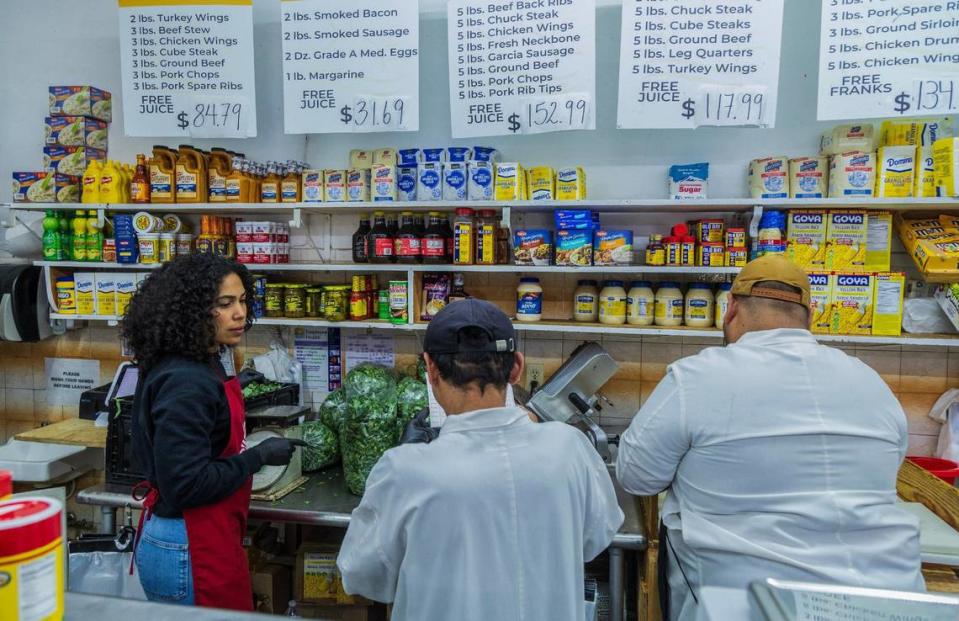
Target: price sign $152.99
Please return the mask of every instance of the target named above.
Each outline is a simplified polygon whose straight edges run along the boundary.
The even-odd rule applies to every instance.
[[[374,132],[403,130],[407,128],[407,113],[409,98],[405,96],[392,97],[356,96],[352,105],[345,105],[340,108],[340,122],[351,131],[360,132]]]
[[[591,129],[593,112],[590,94],[583,93],[571,93],[560,95],[528,98],[521,100],[517,109],[506,118],[506,127],[511,134],[532,134],[556,131]]]

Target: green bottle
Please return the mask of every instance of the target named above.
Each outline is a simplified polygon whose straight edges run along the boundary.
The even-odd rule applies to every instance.
[[[47,210],[44,218],[42,222],[43,233],[42,240],[42,250],[44,260],[51,261],[59,260],[61,249],[60,250],[61,242],[59,228],[59,221],[53,210]]]
[[[67,212],[61,212],[59,218],[59,229],[61,242],[60,247],[59,260],[72,260],[72,232],[71,223]]]
[[[86,261],[101,262],[102,260],[103,232],[99,226],[96,210],[89,210],[87,213],[86,225],[87,229],[86,238]]]
[[[87,219],[83,210],[77,210],[71,222],[72,236],[72,244],[71,259],[74,261],[87,261]]]

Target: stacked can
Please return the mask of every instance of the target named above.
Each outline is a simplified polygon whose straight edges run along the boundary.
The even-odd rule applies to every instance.
[[[254,295],[252,306],[254,318],[261,318],[265,316],[265,302],[267,277],[263,275],[253,275]]]

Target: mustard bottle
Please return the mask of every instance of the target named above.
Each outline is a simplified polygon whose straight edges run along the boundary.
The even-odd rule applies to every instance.
[[[232,173],[232,167],[229,153],[225,149],[219,148],[213,148],[206,159],[208,174],[208,184],[209,202],[227,202],[227,180]]]
[[[150,195],[151,203],[176,203],[176,194],[175,171],[177,155],[175,151],[161,145],[153,145],[153,155],[149,163],[150,184],[151,188]]]
[[[100,184],[102,172],[102,163],[98,160],[91,160],[88,165],[84,173],[82,181],[82,196],[81,203],[94,204],[100,202]]]
[[[122,198],[121,189],[123,183],[122,178],[122,174],[117,166],[112,160],[108,160],[101,170],[99,194],[99,203],[115,204],[123,202]]]
[[[176,199],[178,203],[194,203],[207,201],[207,188],[208,180],[205,157],[202,152],[188,145],[179,145],[175,168],[176,190]]]

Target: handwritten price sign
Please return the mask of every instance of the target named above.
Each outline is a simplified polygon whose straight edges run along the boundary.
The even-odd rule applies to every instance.
[[[766,86],[729,86],[705,85],[699,88],[698,101],[689,98],[680,105],[680,113],[683,118],[693,118],[697,126],[749,126],[764,127],[768,126],[767,116],[769,112]]]
[[[534,134],[557,131],[589,129],[592,113],[591,95],[584,93],[571,93],[571,94],[530,98],[522,100],[518,110],[507,117],[505,127],[511,134]]]
[[[251,112],[248,101],[242,97],[232,97],[194,96],[185,109],[178,112],[172,120],[178,131],[182,131],[195,138],[218,138],[247,137],[255,134],[255,129],[251,134],[251,125],[255,128],[255,112]]]
[[[359,96],[353,99],[353,106],[347,105],[340,108],[340,122],[349,130],[356,132],[371,132],[407,130],[407,111],[410,98],[406,96],[394,97],[383,97]]]
[[[944,79],[923,79],[914,81],[910,90],[901,90],[892,100],[892,112],[903,116],[908,115],[945,114],[959,112],[959,77]]]

